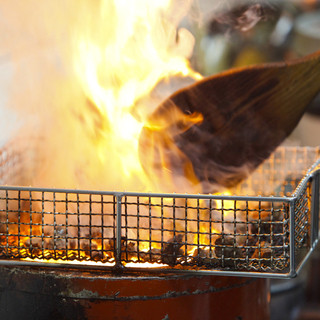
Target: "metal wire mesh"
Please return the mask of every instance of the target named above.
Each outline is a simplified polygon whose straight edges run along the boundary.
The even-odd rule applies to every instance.
[[[22,188],[14,189],[6,188],[1,191],[0,204],[1,224],[0,222],[1,255],[5,257],[24,258],[54,259],[86,261],[93,260],[106,261],[114,259],[114,249],[111,241],[115,240],[115,197],[111,195],[84,193],[74,193],[64,192],[27,190]]]
[[[281,148],[246,181],[234,191],[235,196],[155,194],[84,191],[0,186],[0,253],[1,263],[15,262],[24,264],[30,261],[59,263],[63,261],[83,266],[91,262],[104,268],[144,270],[152,263],[153,271],[188,272],[274,277],[285,277],[294,276],[317,241],[319,209],[319,155],[319,149],[305,148]],[[9,154],[2,153],[2,165],[8,166],[10,162]],[[3,184],[6,180],[6,173],[11,170],[3,170],[1,176]],[[19,158],[13,157],[14,169]],[[258,195],[250,195],[255,190]]]

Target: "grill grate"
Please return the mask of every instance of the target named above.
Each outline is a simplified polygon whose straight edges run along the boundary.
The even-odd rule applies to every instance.
[[[295,275],[316,243],[318,236],[319,196],[319,149],[305,148],[280,148],[250,178],[234,191],[235,196],[159,194],[50,189],[0,186],[0,256],[2,264],[11,263],[29,264],[53,262],[58,266],[64,262],[73,263],[79,267],[85,267],[90,261],[90,266],[123,270],[146,270],[146,263],[152,263],[154,268],[147,270],[155,272],[189,272],[267,277],[290,277]],[[3,153],[4,163],[7,167],[10,159],[7,153]],[[2,183],[6,181],[5,170],[2,170]],[[18,163],[19,157],[14,156],[14,164]]]

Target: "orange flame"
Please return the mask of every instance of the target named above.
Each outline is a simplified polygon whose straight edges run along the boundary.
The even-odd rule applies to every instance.
[[[97,9],[99,16],[82,25],[74,40],[74,67],[82,87],[87,97],[91,102],[100,120],[99,128],[95,122],[87,121],[86,125],[93,126],[91,130],[97,132],[95,142],[97,155],[107,171],[108,179],[111,183],[110,188],[151,190],[155,191],[149,177],[145,175],[139,160],[138,149],[139,136],[149,114],[152,110],[147,101],[152,91],[160,82],[176,76],[199,78],[200,76],[189,67],[188,56],[191,52],[193,44],[193,38],[185,28],[176,33],[177,22],[172,19],[173,10],[177,8],[170,0],[154,1],[143,0],[129,1],[120,1],[101,1]]]

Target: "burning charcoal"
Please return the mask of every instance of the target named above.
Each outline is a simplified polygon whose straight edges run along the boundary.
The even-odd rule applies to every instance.
[[[146,262],[161,262],[161,250],[153,248],[147,252],[140,252],[139,254],[141,261]]]
[[[40,255],[42,251],[41,248],[41,239],[28,239],[24,242],[24,246],[27,247],[28,250],[30,254],[31,255],[36,257]]]
[[[108,239],[107,243],[107,247],[113,250],[117,249],[116,248],[116,243],[115,239],[111,238],[113,239]],[[125,246],[127,241],[127,238],[123,236],[121,238],[121,247]]]
[[[256,260],[258,259],[260,264],[264,267],[275,267],[278,263],[282,263],[282,261],[279,261],[279,258],[284,258],[285,256],[285,248],[279,247],[281,248],[274,248],[271,243],[263,241],[260,245],[259,248],[256,249],[254,254],[253,254],[252,258]]]
[[[78,255],[77,251],[68,251],[68,256],[67,254],[68,260],[73,260],[77,259]]]
[[[250,227],[250,232],[254,235],[259,235],[260,241],[272,243],[273,246],[283,246],[283,240],[285,232],[284,227],[284,222],[283,211],[276,207],[276,204],[273,203],[273,209],[271,214],[272,204],[264,202],[260,204],[262,210],[259,217],[259,208],[256,208],[250,216],[250,220],[256,221],[256,223],[252,223]]]
[[[259,226],[258,224],[254,224],[251,229],[252,234],[255,234],[260,236],[260,241],[263,242],[268,242],[272,244],[272,246],[279,246],[280,248],[273,249],[275,250],[275,254],[280,255],[282,255],[283,251],[284,240],[285,234],[288,231],[283,232],[283,224],[279,223],[271,222],[269,223],[261,223],[260,225],[260,229],[259,231]]]
[[[150,257],[151,255],[150,251],[146,251],[148,252],[141,252],[140,251],[138,260],[139,262],[141,261],[146,262],[150,261]]]
[[[215,253],[217,257],[221,259],[221,262],[222,266],[232,267],[236,267],[235,266],[236,259],[243,258],[243,253],[240,248],[236,247],[234,243],[234,238],[230,236],[220,236],[215,242]]]
[[[161,262],[161,251],[162,250],[153,248],[152,250],[151,248],[151,262]]]
[[[47,239],[46,237],[44,244],[44,248],[48,250],[50,250],[54,249],[54,240],[51,238]]]
[[[104,242],[105,249],[106,248],[108,248],[113,251],[115,250],[115,240],[113,239],[106,239]]]
[[[248,238],[245,242],[245,248],[242,249],[243,254],[245,257],[250,259],[254,254],[255,253],[258,240],[259,239],[255,236],[248,236]]]
[[[101,261],[101,259],[103,255],[101,251],[97,249],[101,247],[101,241],[97,240],[97,239],[101,238],[101,233],[97,232],[95,232],[91,234],[87,233],[83,236],[87,239],[81,241],[80,246],[81,250],[85,251],[85,254],[92,259],[96,261]],[[75,242],[74,245],[76,244]]]
[[[103,254],[100,250],[96,251],[94,251],[96,250],[92,251],[92,255],[91,255],[93,260],[96,261],[102,261],[103,259]]]
[[[111,262],[111,260],[114,261],[114,253],[112,252],[103,252],[102,255],[102,262]]]
[[[162,255],[162,262],[171,266],[174,266],[178,257],[183,255],[183,250],[182,252],[181,248],[183,244],[182,242],[183,236],[180,234],[174,238],[169,240],[167,244],[164,245],[164,247]]]
[[[217,262],[217,259],[211,256],[215,255],[213,253],[213,252],[210,253],[209,249],[207,249],[199,248],[195,250],[193,254],[192,264],[194,264],[198,266],[207,265],[207,266],[211,266],[212,264]]]
[[[128,242],[127,244],[127,240],[123,239],[121,249],[122,254],[121,255],[121,259],[127,262],[128,261],[132,260],[133,257],[134,259],[137,255],[137,253],[136,244],[133,242]]]
[[[107,251],[111,253],[111,252],[114,253],[115,248],[114,244],[114,240],[112,239],[105,239],[103,242],[103,246],[105,251]]]
[[[260,245],[260,247],[256,249],[252,257],[252,258],[259,259],[260,262],[262,266],[266,267],[267,266],[271,266],[271,261],[272,251],[270,247],[270,243],[264,242],[263,241]]]

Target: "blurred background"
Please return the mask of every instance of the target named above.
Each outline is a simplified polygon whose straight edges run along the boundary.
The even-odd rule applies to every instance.
[[[184,20],[185,25],[196,35],[196,42],[192,62],[195,68],[205,75],[211,75],[230,68],[273,61],[288,61],[311,53],[320,50],[320,0],[290,1],[251,1],[238,6],[231,2],[219,11],[212,11],[212,1],[197,1],[191,20]],[[300,320],[313,320],[320,319],[320,251],[318,247],[308,264],[297,278],[289,280],[271,280],[271,320],[291,319]],[[307,111],[297,127],[291,135],[284,143],[285,145],[320,146],[320,94],[307,109]]]

